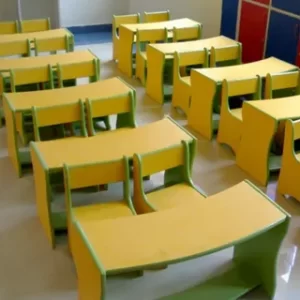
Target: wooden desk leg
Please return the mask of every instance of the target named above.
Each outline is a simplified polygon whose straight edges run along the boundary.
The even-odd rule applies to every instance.
[[[45,167],[37,149],[35,147],[33,142],[31,145],[31,154],[34,174],[35,188],[37,212],[43,228],[52,248],[55,248],[55,237],[54,228],[52,224],[52,221],[50,207],[50,200],[47,196],[50,194],[49,189],[50,187],[48,170]]]
[[[118,57],[119,61],[118,62],[118,66],[121,71],[122,72],[128,76],[131,77],[133,76],[133,69],[132,54],[132,50],[134,34],[133,32],[129,30],[122,26],[121,25],[119,32],[120,39],[119,42],[119,49],[120,49]]]
[[[261,112],[245,102],[243,106],[243,114],[242,137],[237,153],[237,162],[238,166],[250,175],[261,184],[265,187],[267,185],[269,176],[269,159],[271,143],[277,127],[277,122],[271,117]]]
[[[147,74],[146,89],[146,93],[154,100],[160,104],[164,104],[164,70],[165,58],[163,54],[151,46],[147,46]]]
[[[197,72],[192,70],[191,75],[191,104],[188,113],[188,126],[208,139],[211,140],[213,135],[213,111],[214,99],[217,89],[217,83],[204,76]]]
[[[276,287],[277,259],[282,241],[287,232],[289,223],[289,217],[284,222],[269,230],[245,242],[235,246],[234,253],[234,262],[236,263],[240,278],[252,278],[255,280],[259,279],[260,283],[271,299],[273,299],[275,293]]]

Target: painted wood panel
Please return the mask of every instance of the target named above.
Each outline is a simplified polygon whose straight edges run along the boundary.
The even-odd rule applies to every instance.
[[[297,15],[300,15],[300,5],[299,0],[273,0],[272,2],[272,6]]]
[[[221,33],[222,35],[235,39],[236,35],[236,28],[238,13],[238,8],[239,0],[223,0],[222,12]]]
[[[240,22],[239,41],[243,44],[243,62],[245,63],[254,61],[262,59],[264,55],[264,50],[267,24],[268,20],[268,9],[248,2],[242,1],[241,13]]]

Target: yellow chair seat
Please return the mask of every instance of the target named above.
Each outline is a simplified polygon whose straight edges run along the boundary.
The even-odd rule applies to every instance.
[[[81,221],[98,220],[113,219],[121,217],[130,216],[134,214],[132,212],[125,201],[119,201],[117,202],[113,202],[96,204],[73,208],[74,217],[78,220]]]
[[[242,121],[242,108],[237,108],[239,109],[231,109],[231,113],[238,119]]]
[[[205,199],[205,197],[203,196],[193,188],[185,184],[179,184],[166,188],[147,194],[148,201],[158,210],[163,210],[184,205],[189,205],[190,203],[199,202],[199,199]]]

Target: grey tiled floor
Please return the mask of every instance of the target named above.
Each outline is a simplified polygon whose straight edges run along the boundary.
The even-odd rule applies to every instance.
[[[73,300],[77,299],[76,275],[74,266],[65,243],[61,243],[55,251],[50,248],[37,217],[35,203],[34,182],[31,174],[18,179],[7,156],[6,131],[3,127],[0,131],[0,300]],[[118,300],[152,300],[193,285],[206,276],[226,267],[232,255],[232,248],[210,256],[172,266],[163,271],[147,272],[143,277],[131,279],[125,278],[113,278],[108,281],[108,287],[109,299]],[[300,300],[300,204],[294,200],[284,198],[276,194],[276,177],[264,191],[293,215],[290,228],[281,250],[278,265],[278,289],[276,295],[276,300]],[[246,174],[237,167],[233,156],[229,149],[218,145],[215,141],[209,142],[197,135],[199,139],[197,156],[193,174],[194,181],[205,190],[206,194],[212,194],[231,186],[247,178]],[[176,112],[172,111],[169,104],[162,107],[146,96],[144,88],[136,80],[123,77],[137,89],[138,104],[137,109],[137,122],[142,124],[160,119],[167,113],[184,125],[186,120]],[[111,61],[111,44],[90,45],[91,50],[102,59],[101,74],[102,79],[121,74],[117,70],[116,64]],[[264,293],[259,290],[248,295],[244,299],[267,299]]]

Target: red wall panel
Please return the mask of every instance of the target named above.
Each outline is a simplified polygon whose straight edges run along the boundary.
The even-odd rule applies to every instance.
[[[299,40],[298,47],[297,55],[296,64],[299,68],[300,66],[300,42]]]
[[[241,12],[240,23],[239,40],[243,45],[243,63],[259,60],[263,58],[265,41],[266,37],[266,30],[268,18],[268,9],[254,4],[243,1],[242,3]]]

